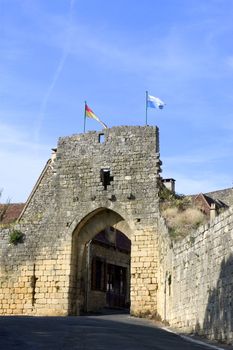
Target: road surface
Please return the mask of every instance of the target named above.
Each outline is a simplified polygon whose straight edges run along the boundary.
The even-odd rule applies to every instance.
[[[10,316],[0,317],[0,350],[7,350],[19,349],[26,350],[54,350],[78,349],[87,350],[146,350],[150,349],[157,350],[204,350],[211,349],[202,344],[196,344],[183,339],[179,336],[156,327],[152,321],[134,318],[126,314],[111,314],[107,315],[88,316],[74,317],[36,317],[20,316],[12,317]]]

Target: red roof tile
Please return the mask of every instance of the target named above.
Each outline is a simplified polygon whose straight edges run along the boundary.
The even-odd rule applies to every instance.
[[[9,204],[0,204],[0,224],[9,224],[15,222],[19,216],[23,209],[25,204],[23,203],[11,203]]]

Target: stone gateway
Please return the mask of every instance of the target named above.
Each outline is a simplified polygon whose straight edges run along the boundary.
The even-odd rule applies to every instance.
[[[159,203],[160,165],[158,128],[149,126],[141,127],[125,126],[106,129],[102,132],[92,132],[60,138],[57,146],[41,174],[19,217],[17,224],[12,227],[2,225],[0,229],[0,314],[6,315],[78,315],[87,311],[94,311],[105,306],[118,307],[130,307],[131,314],[140,315],[152,314],[183,330],[192,331],[229,342],[233,341],[233,265],[232,261],[233,231],[232,207],[179,242],[171,242],[165,220],[160,215]],[[20,240],[9,242],[13,232],[21,232]]]
[[[153,127],[118,127],[106,130],[102,133],[92,132],[59,139],[58,145],[39,178],[29,198],[19,219],[18,228],[24,235],[23,243],[9,246],[7,229],[1,233],[1,285],[2,289],[1,310],[2,314],[65,315],[76,315],[105,304],[103,300],[106,294],[106,286],[99,287],[97,291],[91,289],[91,268],[94,257],[87,253],[95,236],[107,228],[120,232],[131,241],[131,252],[129,257],[114,245],[107,264],[121,267],[126,279],[124,289],[131,306],[131,313],[138,314],[156,310],[158,282],[157,278],[158,272],[157,226],[158,218],[158,188],[157,184],[160,170],[158,129]],[[124,283],[115,279],[115,284]],[[106,258],[106,254],[102,252],[101,256]],[[102,270],[99,262],[98,269]],[[100,275],[101,271],[95,273]],[[111,230],[109,236],[111,240]]]

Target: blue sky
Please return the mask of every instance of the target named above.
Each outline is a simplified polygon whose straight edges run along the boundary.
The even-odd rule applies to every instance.
[[[232,150],[233,146],[233,83],[233,0],[146,0],[142,1],[122,0],[115,1],[99,0],[0,0],[0,165],[0,186],[3,190],[2,201],[9,197],[12,203],[26,200],[45,163],[50,156],[50,149],[56,146],[58,137],[83,132],[83,112],[85,99],[97,115],[110,127],[120,125],[145,125],[145,91],[162,99],[167,104],[163,110],[148,109],[148,120],[150,125],[157,125],[160,129],[160,152],[163,163],[163,176],[176,178],[176,190],[183,194],[204,192],[233,186]],[[90,118],[87,122],[87,130],[100,130],[102,126]]]

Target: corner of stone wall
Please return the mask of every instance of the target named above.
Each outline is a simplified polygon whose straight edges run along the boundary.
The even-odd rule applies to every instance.
[[[232,207],[207,224],[200,227],[190,235],[182,240],[174,243],[172,249],[164,249],[162,257],[163,273],[170,268],[172,270],[170,292],[169,291],[169,283],[165,286],[164,293],[160,293],[164,312],[162,309],[163,316],[172,326],[185,332],[195,332],[206,336],[211,339],[214,339],[230,343],[233,339],[233,333],[231,329],[231,319],[230,315],[233,311],[231,297],[233,290],[233,281],[231,277],[233,274],[233,256],[231,247],[233,246],[233,209]]]

